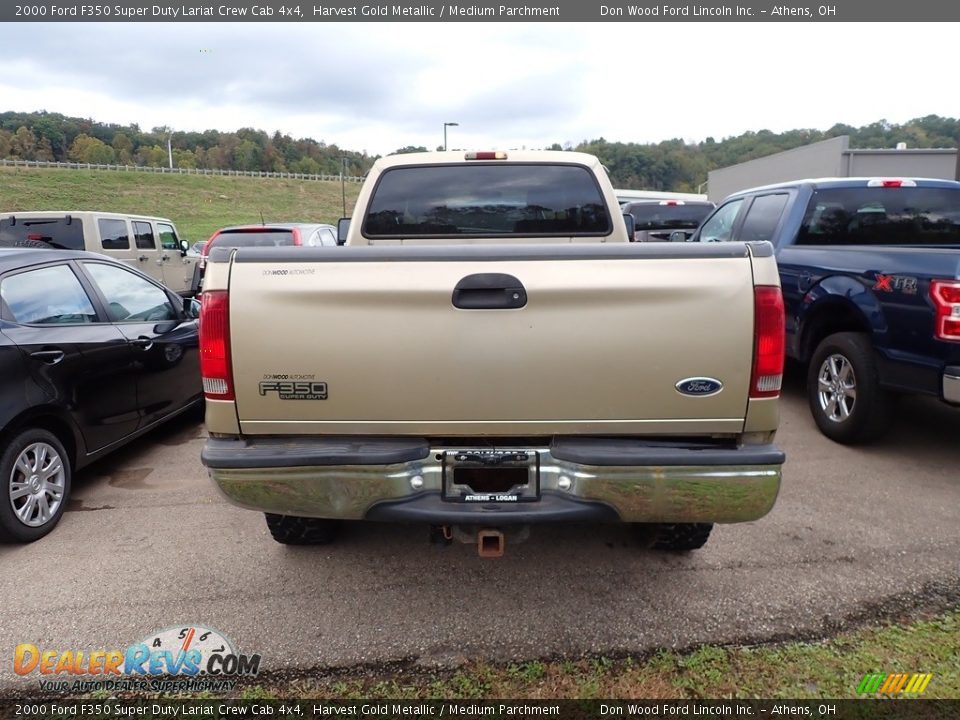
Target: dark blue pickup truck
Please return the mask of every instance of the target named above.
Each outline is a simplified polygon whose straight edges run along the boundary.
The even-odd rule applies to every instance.
[[[867,442],[879,436],[889,423],[893,393],[917,393],[935,396],[948,403],[960,406],[960,183],[940,180],[879,178],[840,178],[789,182],[742,191],[726,198],[690,239],[703,242],[768,240],[776,249],[785,304],[787,355],[807,365],[807,393],[811,412],[821,432],[841,443]]]

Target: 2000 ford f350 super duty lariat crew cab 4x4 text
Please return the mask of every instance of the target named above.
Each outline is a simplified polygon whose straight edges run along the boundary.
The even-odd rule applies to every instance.
[[[403,154],[382,159],[371,169],[344,234],[345,247],[214,249],[207,267],[201,319],[201,352],[209,434],[202,459],[227,498],[244,507],[264,511],[273,536],[283,543],[328,542],[340,520],[412,521],[443,527],[491,556],[503,552],[504,533],[541,522],[602,521],[656,524],[658,547],[686,550],[702,546],[713,524],[755,520],[770,511],[778,492],[784,455],[774,444],[784,349],[783,304],[770,244],[644,244],[628,242],[631,222],[621,214],[611,184],[597,158],[572,152],[512,152]]]

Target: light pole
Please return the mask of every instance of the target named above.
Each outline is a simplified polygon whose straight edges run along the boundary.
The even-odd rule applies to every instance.
[[[345,156],[341,156],[341,162],[340,175],[342,195],[343,211],[342,217],[346,217],[345,183],[345,177],[346,163],[348,158]]]
[[[454,127],[460,125],[456,122],[443,122],[444,138],[444,150],[447,151],[447,127]]]
[[[167,142],[168,148],[168,157],[169,169],[172,170],[173,168],[172,147],[171,143],[172,133],[172,129],[168,128],[168,138]]]

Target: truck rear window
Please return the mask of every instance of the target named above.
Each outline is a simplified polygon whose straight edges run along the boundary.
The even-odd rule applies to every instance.
[[[292,229],[264,229],[255,231],[223,231],[215,239],[213,245],[219,247],[268,247],[291,246],[296,244]]]
[[[640,230],[657,229],[696,229],[706,216],[710,213],[714,206],[712,203],[682,204],[675,204],[655,202],[653,203],[631,203],[624,206],[623,211],[634,216],[636,229]]]
[[[398,167],[385,171],[376,186],[362,230],[366,237],[430,237],[454,235],[493,236],[605,235],[612,231],[611,221],[599,187],[591,171],[579,165],[547,165],[512,163]]]
[[[806,211],[796,244],[813,245],[947,245],[960,244],[960,190],[945,188],[902,187],[894,188],[875,187],[831,188],[815,191]]]
[[[67,216],[61,217],[33,218],[16,216],[0,220],[0,246],[15,246],[18,241],[29,240],[44,242],[54,248],[74,250],[84,250],[84,239],[82,223],[79,219]]]

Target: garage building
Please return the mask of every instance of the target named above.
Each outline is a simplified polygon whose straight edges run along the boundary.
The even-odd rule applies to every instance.
[[[849,136],[845,135],[708,172],[708,198],[717,203],[730,194],[745,189],[780,182],[808,178],[835,177],[891,176],[960,179],[960,161],[957,148],[911,149],[901,146],[895,149],[849,149]]]

